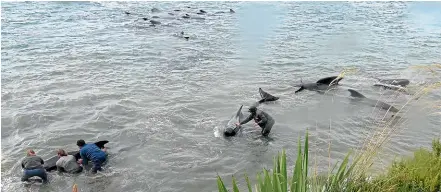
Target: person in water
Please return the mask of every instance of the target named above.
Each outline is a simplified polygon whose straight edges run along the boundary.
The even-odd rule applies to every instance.
[[[102,167],[101,169],[102,164],[106,161],[107,157],[105,150],[101,150],[96,144],[92,143],[90,143],[86,144],[84,140],[81,139],[77,141],[77,145],[80,149],[80,154],[81,158],[79,161],[83,166],[87,165],[89,160],[92,161],[93,165],[92,169],[92,173],[97,173],[97,171],[102,171]]]
[[[27,152],[27,157],[22,161],[21,165],[24,170],[23,177],[22,175],[21,181],[29,181],[29,178],[35,176],[40,177],[43,181],[43,183],[48,183],[47,174],[43,166],[44,165],[44,161],[41,157],[37,156],[33,150],[29,149]]]
[[[238,126],[248,123],[250,120],[254,119],[254,120],[262,129],[261,133],[262,133],[263,136],[267,136],[270,132],[275,122],[275,120],[269,115],[265,112],[261,110],[258,110],[257,107],[253,106],[249,108],[249,112],[251,113],[248,117],[241,122],[236,124]]]
[[[57,154],[59,158],[57,162],[56,163],[57,170],[60,172],[65,172],[75,174],[73,173],[78,173],[82,172],[83,168],[78,164],[76,159],[75,156],[71,155],[68,155],[63,149],[59,149],[57,152]]]

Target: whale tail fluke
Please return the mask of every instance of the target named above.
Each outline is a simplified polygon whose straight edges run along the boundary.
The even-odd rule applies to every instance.
[[[305,89],[303,85],[299,88],[299,89],[294,92],[297,93]]]
[[[259,87],[259,91],[261,98],[262,99],[257,102],[260,104],[266,101],[275,101],[279,99],[279,97],[274,96],[264,91],[260,88]]]

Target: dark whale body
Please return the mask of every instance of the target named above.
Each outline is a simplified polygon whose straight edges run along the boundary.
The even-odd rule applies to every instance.
[[[340,81],[344,78],[336,76],[333,76],[329,77],[323,78],[314,83],[308,83],[304,84],[302,81],[302,83],[297,91],[294,92],[297,93],[301,91],[307,89],[305,90],[317,91],[326,90],[334,86],[337,86],[339,82]]]
[[[407,79],[379,79],[379,83],[375,83],[374,86],[378,86],[383,87],[388,89],[397,90],[405,89],[403,88],[410,84],[410,81]]]
[[[360,93],[352,89],[348,89],[352,97],[356,98],[365,103],[373,107],[376,107],[384,110],[389,111],[396,113],[399,111],[398,109],[393,106],[381,101],[371,99],[366,97]]]

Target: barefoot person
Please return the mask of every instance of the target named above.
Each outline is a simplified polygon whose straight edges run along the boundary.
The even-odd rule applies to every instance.
[[[27,157],[22,161],[21,165],[24,170],[23,177],[22,175],[21,181],[29,181],[29,178],[36,176],[41,178],[43,180],[43,184],[48,182],[46,172],[43,166],[44,162],[44,161],[41,157],[37,156],[33,150],[29,149],[27,152]]]
[[[75,156],[71,155],[69,155],[62,149],[58,149],[57,154],[59,158],[57,162],[56,161],[57,170],[60,172],[74,173],[78,173],[82,172],[83,168],[78,164],[76,159]]]

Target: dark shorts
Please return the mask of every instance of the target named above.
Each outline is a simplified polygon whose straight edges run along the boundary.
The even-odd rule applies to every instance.
[[[40,169],[36,169],[24,170],[24,171],[23,175],[21,179],[23,181],[29,181],[29,178],[36,176],[40,177],[43,181],[43,183],[47,183],[47,176],[46,171],[42,168],[38,168]]]

